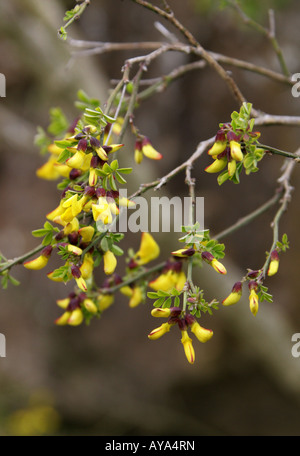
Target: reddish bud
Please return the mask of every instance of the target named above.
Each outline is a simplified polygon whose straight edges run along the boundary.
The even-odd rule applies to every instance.
[[[97,188],[96,190],[96,194],[97,198],[102,197],[104,197],[106,194],[106,192],[104,188]]]
[[[77,150],[80,151],[80,150],[85,152],[87,148],[87,139],[85,138],[81,138],[83,139],[80,139],[77,146]]]
[[[250,291],[252,290],[256,291],[258,289],[258,285],[256,281],[252,280],[250,282],[249,280],[248,287]]]
[[[187,326],[191,326],[196,320],[196,319],[193,315],[189,314],[186,314],[185,317],[185,322]]]
[[[79,236],[78,232],[73,232],[68,235],[68,239],[70,243],[70,244],[75,245],[78,243]]]
[[[101,147],[101,143],[100,142],[97,138],[93,137],[91,137],[90,140],[90,145],[93,147],[97,148]]]
[[[78,169],[73,168],[73,170],[72,168],[69,174],[69,178],[72,180],[73,180],[80,176],[81,175],[81,171]]]
[[[201,256],[204,261],[211,262],[214,258],[214,257],[210,252],[204,251],[206,252],[202,252]]]
[[[81,276],[81,272],[79,267],[75,265],[72,265],[71,268],[71,272],[74,278],[80,278]]]
[[[51,254],[53,249],[51,245],[46,246],[43,250],[42,249],[41,255],[46,257],[50,257]]]

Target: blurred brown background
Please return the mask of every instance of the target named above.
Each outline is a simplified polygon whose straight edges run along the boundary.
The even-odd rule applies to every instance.
[[[149,341],[146,336],[157,323],[150,315],[151,301],[133,310],[128,308],[127,300],[119,294],[113,307],[88,327],[56,327],[52,322],[61,314],[55,300],[66,296],[69,287],[49,281],[43,272],[31,272],[18,267],[12,271],[22,284],[0,292],[0,332],[6,336],[7,356],[0,359],[0,435],[37,434],[88,435],[300,435],[300,360],[291,356],[292,335],[300,331],[299,290],[299,223],[298,168],[292,182],[295,187],[291,204],[280,226],[281,234],[288,232],[291,248],[281,259],[279,274],[265,283],[274,297],[274,304],[262,303],[255,319],[249,311],[247,295],[236,307],[222,308],[211,317],[203,316],[203,325],[214,330],[214,338],[206,345],[195,344],[196,362],[193,367],[187,363],[180,342],[180,335],[175,330],[156,343]],[[0,72],[6,76],[6,98],[0,99],[0,180],[1,202],[0,249],[10,259],[38,245],[30,231],[42,227],[47,213],[57,206],[59,194],[55,184],[37,179],[34,172],[44,161],[33,144],[37,124],[47,128],[50,107],[60,106],[71,119],[77,114],[73,104],[79,88],[104,102],[111,79],[119,79],[124,59],[133,54],[119,52],[91,57],[70,58],[70,47],[56,37],[65,11],[74,6],[72,1],[14,0],[0,3]],[[129,194],[140,184],[162,176],[193,153],[199,141],[213,136],[220,122],[227,121],[236,107],[224,83],[207,68],[189,74],[172,85],[167,91],[148,100],[137,110],[135,120],[141,131],[149,136],[164,158],[158,164],[145,159],[139,167],[135,182],[130,183]],[[180,19],[193,33],[205,48],[278,70],[278,64],[270,45],[264,38],[243,25],[232,11],[219,11],[217,2],[169,0]],[[210,160],[205,156],[195,165],[193,173],[197,178],[197,196],[205,196],[205,226],[217,233],[273,196],[282,163],[281,157],[266,157],[260,165],[260,172],[247,178],[243,175],[240,187],[226,183],[219,192],[214,175],[206,175],[203,170]],[[154,26],[157,17],[127,0],[94,1],[79,22],[69,29],[69,36],[88,40],[111,41],[161,40],[161,35]],[[263,264],[265,252],[273,242],[270,224],[275,208],[227,239],[225,264],[229,272],[226,277],[220,277],[205,268],[199,272],[198,284],[206,290],[207,300],[215,296],[222,300],[248,267],[255,269]],[[292,97],[290,89],[257,75],[230,68],[243,93],[257,108],[272,114],[299,115],[300,100]],[[267,25],[267,7],[276,8],[277,34],[291,73],[299,72],[299,1],[246,2],[253,17]],[[262,142],[291,151],[299,147],[299,128],[263,127]],[[189,56],[172,53],[158,60],[149,69],[147,77],[157,77],[190,60]],[[182,174],[155,195],[188,195]],[[162,244],[161,259],[178,246],[176,233],[170,237],[159,233],[155,236]],[[132,138],[128,137],[127,147],[120,159],[125,166],[133,166]],[[130,235],[121,246],[139,248],[139,235]]]

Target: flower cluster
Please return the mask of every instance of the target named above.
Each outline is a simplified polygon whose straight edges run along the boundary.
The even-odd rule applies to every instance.
[[[136,164],[140,164],[142,161],[144,156],[151,159],[155,160],[159,160],[162,158],[162,154],[157,151],[152,145],[150,140],[146,137],[140,137],[140,134],[139,136],[136,140],[135,145],[135,152],[134,156]]]
[[[182,226],[183,235],[179,240],[185,246],[171,252],[169,258],[161,264],[149,268],[148,264],[160,256],[160,247],[150,233],[142,233],[139,247],[136,252],[129,248],[124,276],[118,274],[118,257],[125,252],[118,246],[124,235],[109,230],[110,226],[119,215],[121,206],[131,207],[135,202],[121,196],[118,185],[126,183],[123,174],[131,173],[131,168],[121,168],[118,161],[113,154],[125,145],[117,140],[122,128],[122,117],[115,120],[104,115],[99,106],[94,109],[86,109],[85,120],[90,119],[91,123],[87,124],[81,119],[65,132],[63,138],[47,144],[48,160],[37,171],[37,176],[47,180],[61,180],[57,187],[61,192],[59,205],[46,215],[46,221],[43,228],[32,232],[35,237],[43,237],[40,255],[23,263],[25,269],[40,270],[48,266],[52,253],[56,252],[64,264],[46,274],[51,281],[66,283],[74,281],[74,289],[66,297],[55,301],[62,312],[55,322],[59,326],[77,326],[99,316],[115,302],[117,290],[128,298],[128,306],[132,309],[145,302],[147,296],[154,299],[152,317],[165,317],[167,321],[150,332],[149,339],[155,341],[177,325],[181,334],[181,340],[187,360],[192,365],[196,359],[190,332],[203,344],[212,338],[214,332],[200,325],[197,320],[203,312],[212,315],[212,310],[218,308],[218,300],[206,301],[203,290],[193,283],[192,267],[207,264],[221,276],[228,273],[222,261],[225,246],[210,237],[209,230],[201,230],[198,222],[191,226]],[[260,155],[256,146],[259,133],[252,133],[253,123],[249,121],[249,105],[244,105],[239,113],[233,114],[231,124],[221,124],[214,144],[208,153],[215,160],[205,171],[210,172],[221,172],[219,184],[228,178],[237,183],[242,164],[248,172],[253,172]],[[230,294],[222,303],[225,307],[236,303],[241,299],[243,283],[248,282],[250,311],[256,316],[260,301],[271,298],[263,284],[264,277],[276,274],[279,263],[279,253],[288,247],[287,239],[283,239],[267,256],[266,264],[257,271],[250,270],[241,281],[235,283]],[[133,132],[136,138],[135,149],[135,161],[139,164],[145,157],[159,161],[163,156],[156,151],[147,137],[143,136],[134,128]],[[100,288],[96,282],[95,269],[100,267],[105,278]],[[111,132],[117,138],[113,141],[109,140]]]
[[[189,363],[193,364],[195,360],[195,352],[193,347],[192,340],[189,336],[188,331],[189,328],[200,342],[204,343],[211,339],[213,335],[213,331],[203,327],[197,322],[195,317],[188,313],[184,313],[180,307],[173,307],[169,308],[156,308],[152,310],[151,315],[154,317],[162,317],[167,318],[167,322],[164,323],[150,332],[148,336],[149,340],[157,340],[169,331],[173,326],[177,325],[181,332],[181,342],[183,346],[186,357]]]
[[[257,164],[264,156],[264,150],[258,147],[258,140],[260,136],[260,132],[253,132],[254,119],[250,120],[251,104],[244,103],[239,113],[235,112],[232,115],[232,120],[230,123],[220,124],[220,128],[216,134],[213,146],[209,149],[208,154],[213,158],[214,162],[205,168],[206,173],[219,173],[218,180],[219,186],[229,179],[235,183],[239,183],[239,176],[244,166],[246,174],[258,171]]]
[[[242,280],[235,283],[232,288],[231,293],[221,302],[225,306],[229,306],[238,303],[242,296],[243,285],[246,281],[249,294],[249,304],[250,310],[254,316],[257,314],[259,307],[259,303],[265,300],[269,302],[273,301],[272,295],[268,293],[268,288],[262,284],[266,277],[272,277],[278,272],[279,266],[279,254],[289,248],[289,243],[286,234],[284,234],[281,241],[277,241],[276,248],[267,253],[267,257],[265,263],[261,269],[257,270],[253,270],[249,269],[246,275]]]
[[[122,255],[123,251],[117,244],[123,238],[123,234],[110,232],[109,227],[114,218],[118,216],[121,206],[132,206],[133,202],[125,198],[120,198],[116,182],[127,183],[121,174],[130,172],[131,168],[119,168],[117,160],[109,161],[110,156],[124,145],[116,143],[104,144],[109,125],[98,128],[93,125],[83,125],[81,120],[65,133],[63,139],[52,142],[47,148],[49,154],[48,161],[37,170],[38,177],[48,180],[63,179],[57,186],[62,191],[59,205],[46,215],[47,220],[43,228],[32,232],[35,237],[43,237],[44,248],[38,257],[24,262],[24,268],[38,270],[46,267],[54,250],[63,259],[63,265],[47,273],[47,277],[53,281],[66,283],[74,279],[75,285],[74,291],[66,298],[57,301],[57,305],[64,309],[64,313],[56,320],[56,324],[76,326],[107,309],[114,301],[114,294],[110,292],[111,288],[119,285],[124,281],[116,273],[118,255]],[[142,267],[159,255],[159,246],[149,233],[143,233],[139,250],[131,260],[130,269]],[[136,307],[143,299],[143,289],[133,282],[129,287],[123,286],[120,291],[130,296],[130,307]],[[102,264],[103,274],[108,278],[100,290],[95,283],[94,268]],[[118,130],[118,123],[114,131]]]

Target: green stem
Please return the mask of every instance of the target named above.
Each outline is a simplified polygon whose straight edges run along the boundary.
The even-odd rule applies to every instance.
[[[17,264],[22,264],[24,261],[43,250],[43,248],[46,246],[41,244],[40,245],[29,251],[23,255],[12,260],[8,260],[7,264],[0,269],[0,274],[1,274],[5,271],[10,269],[12,267]]]
[[[192,226],[195,222],[195,180],[191,177],[191,173],[192,165],[188,165],[186,169],[186,177],[185,182],[189,187],[190,204],[189,223]],[[183,307],[182,309],[184,313],[186,311],[188,295],[189,289],[192,283],[193,258],[189,256],[188,260],[187,275],[187,282],[188,286],[185,290],[183,296]]]
[[[65,29],[71,25],[75,20],[78,20],[85,10],[90,3],[90,0],[84,0],[84,2],[80,5],[78,10],[76,14],[70,19],[69,20],[64,26]]]
[[[298,163],[300,160],[300,159],[299,155],[290,152],[284,151],[283,151],[279,149],[258,143],[257,146],[259,148],[266,150],[266,151],[276,155],[279,155],[296,160]]]

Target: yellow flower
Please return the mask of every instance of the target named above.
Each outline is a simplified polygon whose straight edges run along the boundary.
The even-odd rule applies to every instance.
[[[70,298],[68,297],[66,298],[57,300],[56,302],[58,306],[64,309],[68,309],[67,308],[70,302]]]
[[[244,157],[242,152],[240,143],[234,140],[233,140],[229,142],[230,149],[230,153],[232,158],[236,161],[242,161]]]
[[[37,169],[36,174],[38,177],[47,180],[55,180],[59,178],[60,174],[58,170],[55,166],[57,162],[57,158],[54,156],[50,156],[47,162]]]
[[[77,326],[79,325],[83,322],[84,318],[82,310],[80,308],[76,308],[78,309],[73,310],[67,321],[67,324],[71,326]]]
[[[143,159],[143,155],[142,151],[136,148],[134,154],[134,158],[136,163],[139,164],[141,163]]]
[[[88,311],[93,314],[97,314],[98,310],[98,308],[94,302],[90,299],[86,298],[88,299],[84,299],[83,304],[83,305],[87,311],[88,309]]]
[[[184,248],[171,252],[171,254],[177,257],[179,257],[183,258],[188,257],[194,255],[195,251],[193,248]]]
[[[82,277],[76,278],[78,277],[74,277],[78,287],[83,291],[86,292],[87,290],[87,285],[84,278]]]
[[[92,226],[86,226],[84,227],[79,229],[78,232],[80,234],[83,243],[87,243],[91,241],[93,237],[95,230]]]
[[[152,308],[151,315],[154,317],[163,317],[168,318],[170,316],[171,312],[170,308],[154,308],[153,310]]]
[[[181,333],[182,335],[181,342],[183,345],[185,354],[187,359],[190,364],[193,364],[195,360],[195,354],[194,349],[192,343],[192,339],[188,336],[188,332],[186,330],[182,330]]]
[[[143,290],[141,287],[137,286],[132,287],[128,286],[123,286],[125,287],[120,288],[121,293],[122,293],[127,296],[130,297],[129,303],[129,307],[133,308],[137,306],[143,301],[144,297]]]
[[[179,291],[181,291],[185,285],[186,281],[186,276],[184,271],[180,271],[182,272],[177,273],[177,277],[175,285],[175,288]]]
[[[67,223],[63,229],[64,235],[72,234],[70,233],[77,232],[79,229],[79,220],[75,217],[74,217],[71,222]]]
[[[171,269],[164,273],[163,273],[155,279],[149,283],[149,287],[156,291],[160,290],[168,292],[175,288],[179,291],[181,291],[185,284],[186,280],[186,276],[184,271],[178,272]]]
[[[215,141],[212,147],[209,149],[208,154],[214,157],[214,158],[225,150],[227,146],[227,139],[225,133],[221,128],[217,133],[215,139]]]
[[[97,182],[97,176],[95,168],[90,168],[89,175],[89,185],[91,186],[95,186]]]
[[[135,254],[134,259],[138,266],[139,265],[143,265],[155,259],[159,256],[160,252],[160,249],[158,245],[150,233],[144,232],[142,234],[140,246],[138,252]]]
[[[201,255],[202,259],[212,266],[215,271],[221,274],[226,274],[227,272],[227,271],[223,264],[216,259],[210,252],[206,251],[204,252],[202,252]]]
[[[61,277],[55,277],[54,274],[55,271],[52,271],[48,273],[47,276],[50,280],[57,282],[62,282],[65,280]]]
[[[115,215],[119,213],[119,211],[115,203],[112,198],[109,198],[109,202],[106,197],[99,197],[97,204],[92,204],[92,209],[93,217],[96,222],[101,221],[105,224],[111,224],[113,219],[112,215],[114,214]]]
[[[81,150],[77,150],[73,148],[69,148],[69,150],[74,152],[74,155],[65,161],[68,167],[73,168],[80,169],[86,157],[86,154]]]
[[[103,311],[110,307],[113,304],[114,300],[114,295],[112,294],[100,294],[97,298],[97,304],[98,306],[100,311]]]
[[[104,270],[105,274],[110,275],[114,272],[117,265],[117,260],[115,256],[112,252],[108,250],[108,251],[104,253],[103,257],[104,263]]]
[[[258,287],[255,281],[251,280],[248,285],[250,292],[249,299],[249,303],[250,309],[251,311],[254,316],[257,314],[259,306],[258,300],[258,296],[256,292]]]
[[[236,170],[236,160],[232,159],[228,162],[228,175],[231,177],[235,174]]]
[[[152,309],[151,314],[154,317],[156,317],[161,318],[159,317],[167,318],[171,316],[172,317],[177,317],[182,313],[182,309],[179,307],[172,307],[170,308],[156,308]]]
[[[215,142],[211,148],[209,149],[208,154],[214,157],[215,157],[221,153],[225,150],[227,146],[227,142],[225,141],[218,141],[220,140],[216,141]]]
[[[35,270],[39,270],[43,268],[47,265],[52,251],[52,247],[50,246],[46,246],[42,251],[40,256],[39,256],[35,259],[24,262],[23,264],[26,269]]]
[[[225,306],[233,305],[239,301],[242,295],[242,283],[240,282],[236,282],[233,286],[231,293],[229,294],[227,298],[222,301],[222,304]]]
[[[53,221],[58,217],[64,212],[64,209],[61,204],[59,206],[52,211],[50,213],[46,214],[46,218],[51,221]]]
[[[145,156],[148,158],[156,160],[160,160],[162,158],[162,154],[159,153],[152,145],[149,139],[145,137],[142,139],[137,139],[136,143],[135,144],[135,155],[134,153],[135,161],[139,164],[143,160],[143,156]]]
[[[72,312],[70,311],[65,311],[60,317],[55,320],[55,324],[60,326],[67,325]]]
[[[277,250],[273,250],[270,258],[271,259],[268,270],[267,274],[268,276],[272,276],[276,274],[278,272],[279,264],[279,256]]]
[[[151,340],[156,340],[161,337],[168,332],[169,332],[172,326],[172,325],[167,322],[165,323],[151,331],[148,337]]]
[[[81,248],[78,247],[71,244],[70,245],[69,243],[67,248],[69,252],[79,256],[83,253],[81,252],[83,252]]]
[[[106,161],[108,160],[108,157],[104,149],[100,146],[100,147],[96,149],[97,154],[100,159]]]
[[[90,253],[86,253],[84,256],[83,262],[81,266],[80,267],[81,276],[85,279],[87,279],[91,277],[93,272],[94,266],[94,261],[92,256]]]
[[[213,163],[205,168],[205,171],[209,173],[215,173],[219,172],[225,168],[227,164],[227,158],[225,157],[219,158],[221,159],[216,158]]]
[[[191,329],[192,333],[195,335],[200,342],[204,343],[211,339],[211,338],[213,335],[213,331],[209,329],[207,329],[203,327],[196,321],[193,324],[192,322]]]
[[[113,132],[115,135],[119,135],[121,131],[123,123],[124,123],[124,119],[122,117],[118,117],[114,123],[112,124],[112,128]]]
[[[226,274],[227,272],[227,271],[223,264],[217,260],[215,259],[213,259],[211,263],[211,264],[215,271],[221,274]]]

